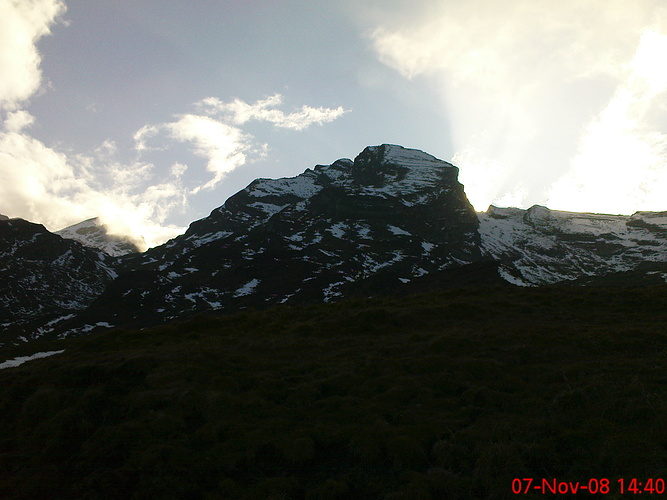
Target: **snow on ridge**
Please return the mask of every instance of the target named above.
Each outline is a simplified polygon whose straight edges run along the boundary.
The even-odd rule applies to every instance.
[[[516,255],[511,260],[512,265],[519,270],[526,284],[545,284],[605,272],[627,271],[646,261],[667,262],[667,241],[655,234],[655,226],[660,231],[661,227],[645,220],[642,216],[632,216],[555,211],[541,206],[534,206],[529,209],[501,208],[491,206],[486,213],[478,213],[480,234],[483,249],[486,254],[501,261],[511,255]],[[656,213],[653,217],[662,223],[662,214]],[[632,223],[637,219],[644,221],[647,225]],[[517,278],[510,279],[503,275],[506,280],[514,283]]]
[[[233,232],[229,231],[218,231],[214,232],[208,233],[202,236],[199,236],[195,234],[189,236],[185,239],[192,241],[192,247],[196,248],[214,241],[225,238],[234,234]]]
[[[261,202],[253,202],[247,206],[261,210],[265,214],[270,217],[281,211],[290,205],[289,204],[277,205],[277,204]]]
[[[423,198],[423,192],[439,188],[450,188],[445,183],[443,186],[443,173],[449,169],[455,169],[458,176],[458,168],[451,164],[422,151],[414,149],[408,149],[401,146],[385,144],[381,146],[370,147],[370,151],[378,151],[383,147],[384,155],[380,158],[381,163],[407,168],[403,178],[392,180],[381,187],[372,188],[373,191],[401,198],[408,196],[409,200],[403,201],[406,206],[424,203],[429,197]],[[416,197],[419,199],[411,199]]]
[[[95,217],[64,228],[54,232],[63,238],[77,241],[87,247],[94,248],[102,251],[111,256],[120,256],[135,252],[139,250],[137,244],[129,239],[121,236],[110,235],[105,227],[100,222],[99,218]]]
[[[249,195],[260,198],[275,195],[279,195],[292,194],[302,199],[311,197],[323,188],[315,183],[315,174],[311,171],[307,171],[297,176],[288,178],[268,179],[263,178],[255,180],[247,189]]]
[[[330,232],[333,236],[340,239],[344,238],[346,229],[349,228],[347,224],[343,222],[339,222],[326,229],[326,231]]]
[[[648,224],[656,226],[661,226],[667,229],[667,212],[637,212],[630,216],[630,220],[635,221],[640,220]]]
[[[421,244],[422,247],[424,251],[424,254],[426,254],[430,253],[435,246],[434,244],[429,242],[423,241]]]
[[[365,239],[371,239],[370,232],[371,234],[371,227],[367,224],[357,223],[356,222],[355,227],[360,238]]]
[[[434,156],[417,149],[410,149],[398,145],[386,144],[375,148],[384,148],[384,162],[407,166],[416,166],[420,167],[427,166],[436,166],[440,168],[444,166],[454,167],[452,165],[439,159]]]

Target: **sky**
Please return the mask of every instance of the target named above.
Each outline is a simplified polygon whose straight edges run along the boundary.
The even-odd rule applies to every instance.
[[[458,166],[467,196],[477,211],[485,211],[490,204],[527,208],[537,203],[558,210],[621,214],[667,210],[667,14],[663,0],[263,0],[135,1],[93,2],[81,0],[0,0],[0,213],[44,224],[51,231],[98,216],[113,233],[129,235],[153,246],[184,232],[190,222],[204,217],[257,177],[277,178],[296,175],[313,166],[355,156],[367,146],[389,143],[420,149]]]

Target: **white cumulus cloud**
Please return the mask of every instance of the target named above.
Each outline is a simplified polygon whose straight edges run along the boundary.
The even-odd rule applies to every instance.
[[[62,1],[54,0],[0,0],[0,76],[0,109],[11,110],[16,109],[39,89],[42,78],[40,67],[41,58],[35,43],[42,37],[50,33],[50,27],[65,10],[65,6]]]
[[[4,128],[9,131],[15,132],[19,132],[24,129],[28,127],[34,123],[34,118],[31,114],[24,110],[18,110],[16,111],[11,111],[7,113],[7,117],[4,122]]]
[[[250,147],[250,138],[239,129],[205,116],[187,114],[180,117],[177,121],[166,125],[174,139],[191,143],[194,147],[194,152],[207,160],[207,170],[213,174],[213,178],[195,190],[212,188],[222,180],[227,173],[242,165],[246,162],[246,152]]]
[[[140,153],[167,149],[172,141],[189,144],[193,153],[206,161],[206,170],[214,175],[190,190],[194,195],[203,189],[212,189],[222,181],[228,173],[245,164],[250,157],[262,157],[268,145],[259,143],[254,136],[244,131],[241,126],[252,120],[267,122],[277,127],[300,131],[312,125],[333,121],[347,112],[342,107],[333,108],[302,106],[299,111],[287,113],[277,108],[284,101],[279,93],[251,104],[238,99],[226,102],[216,97],[208,97],[196,103],[195,107],[202,114],[192,114],[176,115],[174,121],[155,125],[145,125],[134,134],[135,148]]]
[[[185,194],[176,177],[156,182],[146,189],[146,183],[153,172],[153,165],[139,162],[122,163],[116,159],[116,144],[112,141],[106,140],[92,154],[66,154],[49,147],[26,132],[36,118],[23,108],[42,85],[41,56],[36,45],[40,38],[50,33],[50,28],[65,11],[64,2],[52,0],[0,0],[0,75],[0,112],[4,113],[0,135],[0,207],[5,214],[42,223],[52,231],[97,215],[113,234],[124,234],[152,246],[182,232],[184,228],[165,224],[167,213],[185,204]]]
[[[266,121],[278,127],[296,130],[303,130],[314,124],[321,124],[335,120],[347,112],[343,107],[334,108],[302,106],[300,110],[288,113],[275,108],[283,103],[283,97],[279,93],[251,104],[239,99],[228,102],[224,102],[214,97],[205,98],[198,103],[199,108],[206,114],[213,116],[220,116],[236,124],[243,124],[251,120]]]
[[[69,157],[46,146],[41,142],[25,134],[11,131],[0,132],[0,198],[5,214],[43,223],[50,230],[57,230],[90,217],[98,216],[112,234],[128,235],[140,243],[143,239],[149,247],[160,243],[183,232],[184,228],[165,224],[166,217],[174,210],[186,204],[186,193],[175,176],[145,187],[153,165],[138,163],[124,164],[103,153],[93,156],[77,155]]]
[[[185,209],[191,196],[203,189],[213,189],[228,173],[246,163],[250,154],[260,156],[266,147],[241,128],[248,120],[261,120],[283,128],[302,130],[313,124],[321,124],[335,119],[344,113],[343,109],[316,108],[305,106],[291,113],[280,111],[281,96],[277,95],[249,104],[239,100],[227,103],[211,96],[196,105],[203,113],[175,115],[172,122],[145,125],[134,134],[134,151],[122,152],[114,140],[107,139],[91,152],[77,153],[60,151],[33,137],[27,130],[38,120],[25,109],[29,100],[42,86],[41,58],[37,43],[65,11],[64,2],[56,0],[0,0],[0,212],[12,217],[20,217],[44,224],[49,230],[57,230],[90,217],[99,217],[112,234],[125,235],[153,247],[181,233],[186,229],[167,222],[174,212]],[[162,167],[144,157],[152,152],[167,151],[177,144],[187,145],[195,160],[189,165],[175,159]],[[196,160],[203,161],[207,175],[196,177]]]

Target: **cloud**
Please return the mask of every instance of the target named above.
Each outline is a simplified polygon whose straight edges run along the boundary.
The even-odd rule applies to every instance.
[[[600,211],[616,213],[631,213],[639,207],[645,210],[664,210],[667,187],[667,134],[663,133],[667,120],[657,124],[652,116],[657,109],[664,111],[667,100],[667,72],[663,66],[655,63],[667,54],[667,35],[661,35],[650,29],[643,34],[634,58],[627,66],[627,74],[604,110],[587,125],[582,136],[578,153],[571,162],[569,171],[552,186],[548,203],[555,208],[565,206],[583,211]]]
[[[252,136],[243,132],[240,128],[223,123],[207,116],[190,114],[176,116],[176,121],[153,125],[146,125],[134,134],[135,150],[142,154],[154,151],[165,150],[172,146],[174,142],[188,144],[195,155],[206,160],[206,170],[214,175],[206,181],[198,180],[197,184],[190,190],[190,194],[195,194],[204,189],[212,189],[223,180],[228,173],[246,163],[247,155],[255,151]],[[172,166],[172,174],[179,178],[190,167],[178,163]]]
[[[50,33],[50,27],[66,9],[63,2],[55,0],[0,0],[0,41],[0,75],[0,109],[9,110],[15,110],[39,89],[42,77],[40,67],[41,58],[35,43],[42,37]]]
[[[91,217],[99,217],[112,234],[129,236],[138,242],[145,241],[149,248],[181,233],[186,229],[167,222],[176,210],[185,210],[191,197],[203,189],[213,189],[231,171],[247,162],[249,155],[261,155],[266,147],[240,128],[248,119],[266,121],[278,127],[298,130],[333,120],[344,113],[342,109],[314,108],[306,106],[293,113],[285,113],[275,108],[282,103],[279,94],[252,104],[237,100],[227,104],[212,96],[196,106],[206,109],[204,114],[177,114],[172,122],[145,125],[134,134],[135,149],[130,152],[119,151],[115,141],[106,138],[94,151],[87,153],[64,153],[31,136],[27,130],[37,120],[23,108],[42,85],[41,58],[36,45],[40,38],[50,33],[50,28],[65,10],[64,2],[55,0],[0,0],[0,76],[0,108],[2,127],[0,131],[0,210],[8,215],[42,223],[53,231]],[[195,157],[204,159],[206,171],[213,175],[203,179],[192,176],[186,188],[185,172],[192,173],[190,166],[177,161],[164,169],[142,158],[152,152],[169,149],[180,143],[189,146]]]
[[[281,94],[276,94],[265,99],[250,103],[238,99],[228,102],[223,101],[216,97],[208,97],[196,103],[195,107],[201,114],[191,114],[175,115],[176,121],[153,125],[145,125],[134,134],[135,150],[141,153],[167,149],[171,141],[189,144],[194,154],[206,160],[206,170],[213,174],[212,178],[191,188],[191,194],[195,194],[202,190],[212,189],[220,183],[228,173],[245,164],[251,158],[262,157],[269,145],[258,142],[254,136],[244,131],[239,127],[252,120],[267,122],[277,127],[300,131],[312,125],[333,121],[347,112],[342,107],[332,108],[302,106],[300,110],[292,113],[286,113],[276,107],[283,103]]]
[[[335,120],[347,112],[343,107],[333,108],[302,106],[300,110],[289,114],[275,108],[283,103],[283,98],[279,93],[262,100],[249,104],[239,99],[226,103],[214,97],[205,98],[196,104],[206,114],[210,116],[220,116],[227,120],[239,125],[251,120],[266,121],[278,127],[296,130],[303,130],[314,124],[321,124]]]
[[[4,122],[4,128],[9,131],[15,132],[19,132],[24,129],[28,127],[34,123],[34,117],[24,110],[17,110],[19,111],[8,112],[7,117]]]
[[[251,148],[249,135],[245,134],[239,129],[205,116],[189,114],[181,116],[176,122],[166,124],[166,128],[170,131],[172,137],[177,140],[191,143],[194,147],[194,153],[207,160],[207,170],[213,174],[213,178],[201,186],[194,189],[195,193],[201,189],[211,189],[216,185],[230,172],[246,162],[246,151]]]
[[[0,40],[0,109],[5,115],[0,132],[0,198],[3,212],[9,215],[43,223],[51,230],[56,230],[89,217],[98,216],[111,233],[129,236],[139,243],[144,241],[151,246],[183,232],[184,228],[164,223],[169,212],[186,204],[186,194],[178,179],[183,172],[182,168],[175,169],[171,178],[145,186],[154,168],[151,164],[136,162],[124,163],[115,159],[117,151],[116,144],[110,140],[105,141],[90,155],[68,155],[51,148],[25,132],[36,119],[21,107],[38,91],[42,83],[41,58],[36,45],[40,38],[50,33],[50,27],[66,9],[64,2],[53,0],[0,0]]]
[[[145,240],[150,247],[183,232],[184,228],[164,223],[167,217],[173,210],[186,205],[186,193],[175,176],[145,187],[153,165],[137,163],[124,164],[114,160],[109,151],[98,151],[96,156],[77,155],[69,157],[48,147],[41,142],[25,134],[12,131],[0,132],[0,198],[7,215],[17,216],[42,223],[51,230],[57,230],[90,217],[98,216],[111,233],[129,236],[137,241]]]
[[[0,198],[4,211],[10,215],[44,223],[49,229],[56,230],[89,217],[98,216],[111,233],[129,236],[138,241],[144,239],[149,248],[181,233],[186,229],[165,223],[175,211],[185,209],[191,196],[217,186],[229,172],[245,164],[249,158],[261,157],[267,147],[236,125],[248,120],[241,118],[241,112],[225,117],[230,123],[206,115],[188,114],[176,115],[174,121],[143,126],[134,135],[136,159],[128,161],[117,160],[121,153],[113,140],[107,139],[90,154],[64,154],[31,137],[24,130],[35,120],[29,113],[20,110],[9,112],[0,135]],[[285,114],[271,107],[278,104],[274,97],[242,108],[251,109],[264,121],[297,130],[320,121],[320,108],[305,108],[304,112]],[[155,163],[141,159],[152,152],[169,149],[180,143],[187,145],[195,157],[205,160],[205,169],[210,175],[205,178],[192,172],[191,166],[176,161],[167,169],[168,175],[158,175]],[[209,101],[224,105],[219,99],[209,97]],[[190,174],[187,187],[184,176],[186,171]],[[240,104],[234,104],[233,109],[241,109]],[[266,117],[262,109],[271,111]],[[298,122],[299,128],[292,127]]]
[[[561,208],[575,207],[584,195],[582,190],[573,191],[567,200],[562,181],[559,198],[552,195],[552,186],[564,176],[577,176],[580,182],[592,182],[597,176],[584,173],[606,162],[601,134],[608,133],[606,145],[613,148],[621,133],[627,143],[641,136],[640,143],[651,144],[654,152],[662,146],[655,136],[665,124],[656,122],[654,110],[662,107],[667,76],[663,61],[662,29],[667,21],[667,12],[659,0],[624,1],[620,0],[564,0],[556,4],[547,0],[509,0],[505,2],[474,0],[464,2],[422,0],[414,5],[412,13],[388,14],[369,33],[371,44],[381,62],[397,71],[407,79],[429,78],[439,90],[435,104],[440,106],[452,125],[451,135],[456,151],[474,163],[461,166],[461,176],[466,185],[481,185],[475,205],[480,210],[493,200],[519,198],[511,193],[528,193],[521,199],[528,205],[558,199]],[[642,161],[653,162],[652,175],[665,170],[636,149],[635,165]],[[629,90],[628,82],[641,76],[650,90]],[[631,128],[617,124],[610,128],[610,121],[630,116],[638,122]],[[614,115],[607,109],[618,108],[624,95],[628,100],[622,113]],[[496,178],[493,187],[478,179],[484,176]],[[622,189],[625,182],[615,177],[616,190]],[[587,150],[587,163],[577,160]],[[637,204],[647,197],[635,196]]]

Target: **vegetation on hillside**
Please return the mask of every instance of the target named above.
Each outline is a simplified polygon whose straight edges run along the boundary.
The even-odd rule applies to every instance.
[[[667,478],[667,286],[631,289],[568,288],[454,290],[396,298],[357,299],[324,305],[274,308],[219,317],[198,317],[186,322],[144,330],[111,332],[3,352],[0,361],[32,352],[65,349],[64,353],[0,371],[0,499],[382,499],[531,498],[510,492],[513,478],[553,479],[586,482],[591,478],[609,478],[612,491],[603,498],[620,498],[616,478]]]

